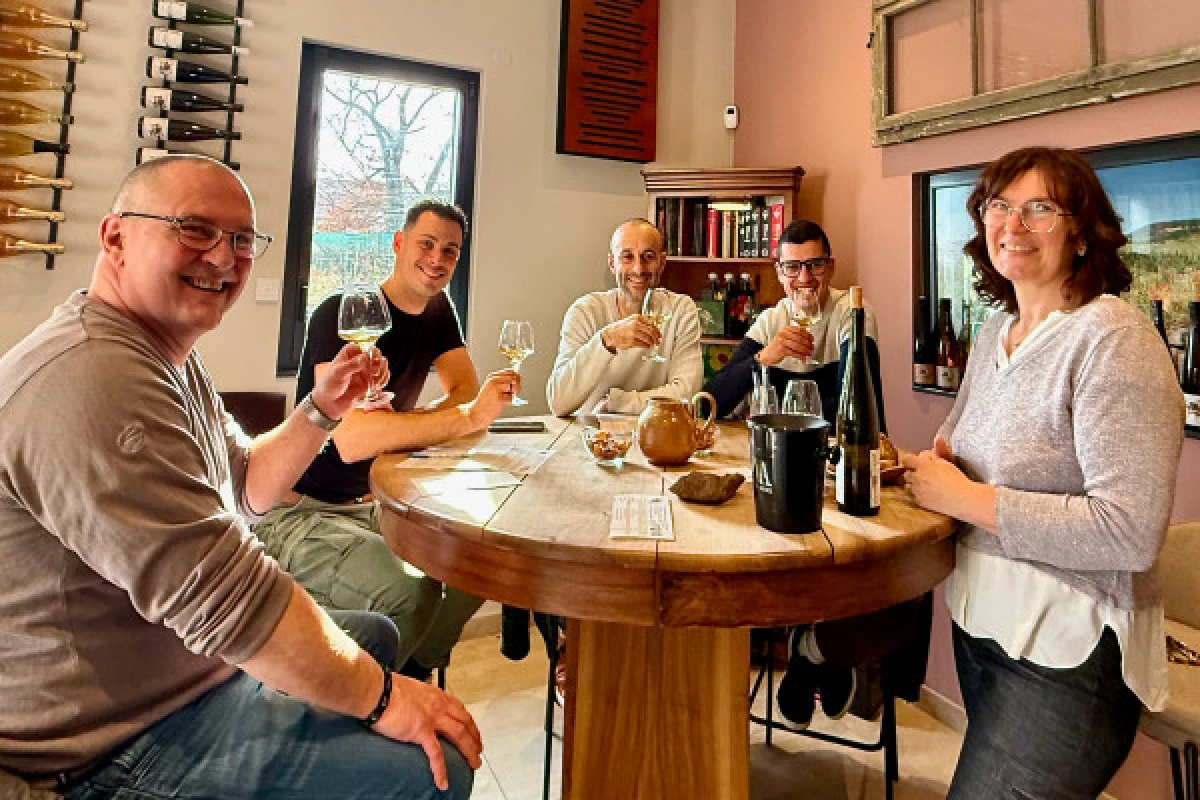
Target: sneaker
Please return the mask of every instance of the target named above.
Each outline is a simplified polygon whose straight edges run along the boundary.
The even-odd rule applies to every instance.
[[[824,663],[816,667],[817,682],[822,710],[825,716],[833,721],[844,716],[851,706],[857,686],[856,669],[852,667],[846,667]]]
[[[565,697],[567,681],[567,673],[565,663],[560,663],[555,666],[554,687],[554,698],[557,705],[565,708]]]
[[[803,627],[792,630],[789,643],[790,656],[787,669],[779,685],[776,697],[780,713],[793,724],[802,729],[807,728],[815,709],[815,693],[819,668],[796,650],[796,636],[804,631]]]

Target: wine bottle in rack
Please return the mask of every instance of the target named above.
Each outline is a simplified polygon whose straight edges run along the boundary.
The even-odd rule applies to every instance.
[[[187,90],[148,86],[142,88],[141,104],[144,108],[170,111],[194,113],[216,111],[240,112],[244,110],[243,104],[224,101]]]
[[[41,188],[48,188],[69,189],[73,188],[73,181],[67,178],[55,178],[42,176],[16,166],[4,164],[0,166],[0,190],[8,191]]]
[[[69,124],[73,122],[73,117],[61,115],[18,100],[0,97],[0,125],[20,125],[50,123],[59,124]]]
[[[146,74],[148,78],[180,83],[223,83],[248,84],[248,78],[244,76],[235,76],[219,70],[191,62],[165,57],[152,56],[147,59]]]
[[[957,391],[961,381],[963,364],[952,322],[952,302],[950,298],[940,298],[939,304],[938,333],[939,337],[935,375],[937,388],[949,391]]]
[[[29,241],[8,234],[0,233],[0,258],[20,255],[30,253],[40,253],[54,255],[60,255],[65,252],[65,246],[60,243],[53,243]]]
[[[136,149],[135,158],[135,164],[140,164],[169,155],[192,155],[194,154],[183,151],[160,148],[144,147],[140,147]],[[235,161],[229,161],[218,159],[232,170],[240,170],[240,163]]]
[[[66,51],[51,47],[32,37],[8,31],[0,31],[0,57],[19,60],[54,59],[61,59],[77,63],[85,61],[84,53],[77,51]]]
[[[65,213],[59,211],[26,207],[6,198],[0,198],[0,224],[5,224],[31,220],[43,220],[55,222],[63,222],[66,218]]]
[[[50,153],[65,154],[69,152],[69,148],[67,144],[36,139],[22,134],[9,131],[0,131],[0,157],[13,157],[38,153]]]
[[[162,140],[187,142],[217,140],[237,140],[241,138],[241,132],[226,130],[178,119],[171,119],[159,117],[142,117],[138,124],[138,135],[144,138],[154,138]]]
[[[195,25],[236,25],[242,27],[252,27],[252,21],[248,19],[234,15],[192,2],[182,2],[178,0],[157,0],[154,7],[154,16],[161,19],[175,20]]]
[[[37,72],[6,63],[0,63],[0,91],[13,92],[54,91],[72,92],[75,88],[73,84],[54,80]]]
[[[929,322],[931,310],[928,297],[923,295],[918,298],[916,316],[914,322],[913,384],[917,386],[931,387],[936,385],[936,373],[938,341],[931,333]]]
[[[248,48],[233,45],[214,38],[180,30],[161,27],[150,27],[148,34],[148,44],[153,47],[176,50],[183,53],[192,54],[215,55],[231,54],[241,56],[249,55]]]
[[[1195,428],[1200,428],[1200,301],[1191,301],[1189,305],[1190,324],[1181,374],[1181,387],[1185,397],[1186,417],[1186,425]]]
[[[78,31],[88,31],[88,24],[85,20],[67,18],[51,15],[44,10],[34,5],[15,2],[0,2],[0,24],[12,27],[29,28],[68,28]]]

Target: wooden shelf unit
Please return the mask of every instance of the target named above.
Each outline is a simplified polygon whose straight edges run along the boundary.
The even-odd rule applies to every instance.
[[[783,197],[785,225],[796,217],[796,199],[804,173],[802,166],[770,168],[746,167],[720,168],[683,168],[655,167],[642,170],[648,201],[648,219],[655,220],[657,201],[662,198],[702,198],[712,201],[752,201],[756,198]],[[735,277],[744,272],[751,275],[759,306],[772,305],[782,299],[782,291],[775,277],[773,258],[711,258],[704,256],[668,256],[668,267],[662,276],[666,288],[698,298],[707,284],[707,274],[733,272]]]

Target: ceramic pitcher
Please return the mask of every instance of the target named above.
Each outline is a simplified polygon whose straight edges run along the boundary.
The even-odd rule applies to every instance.
[[[637,429],[637,441],[642,453],[651,464],[658,466],[679,466],[685,464],[697,449],[698,433],[710,431],[715,424],[717,403],[711,394],[702,391],[697,393],[687,402],[663,397],[652,398],[639,417]],[[700,418],[697,403],[701,397],[709,401],[709,415],[705,418]]]

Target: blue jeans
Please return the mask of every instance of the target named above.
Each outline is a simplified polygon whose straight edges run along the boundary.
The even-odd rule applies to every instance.
[[[442,739],[450,785],[448,793],[435,788],[425,753],[415,745],[389,740],[364,728],[356,719],[317,708],[273,690],[242,672],[157,723],[108,756],[79,783],[64,790],[66,800],[147,800],[169,798],[237,800],[255,798],[352,798],[360,800],[456,800],[469,797],[475,774],[454,746]],[[330,615],[381,664],[393,665],[400,644],[395,626],[383,615],[360,612],[334,612]]]
[[[968,721],[965,739],[946,800],[1091,800],[1098,797],[1127,756],[1135,736],[1141,711],[1141,702],[1123,682],[1119,642],[1112,630],[1107,628],[1089,658],[1076,668],[1054,669],[1011,658],[992,640],[972,637],[955,624],[953,632],[957,669]]]

